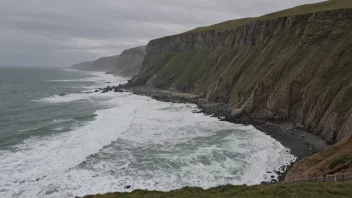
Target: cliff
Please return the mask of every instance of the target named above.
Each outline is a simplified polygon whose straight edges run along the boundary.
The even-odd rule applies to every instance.
[[[349,136],[352,132],[352,35],[352,0],[333,0],[326,2],[302,6],[252,19],[243,19],[222,24],[220,29],[218,25],[205,27],[181,34],[162,38],[150,41],[147,47],[147,54],[140,73],[130,81],[130,85],[143,86],[194,93],[213,101],[218,101],[228,103],[232,111],[232,116],[283,121],[288,121],[304,126],[305,130],[323,138],[329,143],[333,144]],[[309,10],[317,11],[309,14]]]
[[[113,73],[116,75],[125,76],[133,76],[137,74],[142,66],[142,63],[146,54],[146,46],[141,46],[135,48],[129,49],[122,52],[113,69]]]
[[[116,56],[104,57],[98,59],[94,61],[87,61],[73,65],[71,68],[79,70],[92,71],[103,71],[105,72],[112,71],[115,66],[117,61],[119,58],[119,56],[117,54]]]
[[[322,137],[331,143],[335,143],[351,131],[352,113],[351,109],[352,105],[352,81],[350,77],[352,73],[352,59],[349,55],[352,49],[351,21],[352,13],[351,9],[334,10],[253,22],[235,29],[221,31],[215,30],[193,33],[187,33],[151,41],[147,47],[147,55],[140,73],[131,82],[135,84],[144,84],[163,89],[169,89],[196,93],[206,96],[207,99],[229,103],[234,115],[265,119],[288,120],[303,124],[305,128]]]
[[[145,46],[139,46],[141,47],[132,48],[124,51],[119,55],[107,57],[103,57],[98,59],[94,61],[88,61],[73,65],[72,68],[75,69],[89,71],[99,71],[110,72],[116,75],[123,76],[132,76],[138,73],[141,67],[146,53]]]

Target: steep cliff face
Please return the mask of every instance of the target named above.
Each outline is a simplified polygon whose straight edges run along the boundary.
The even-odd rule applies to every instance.
[[[98,59],[94,61],[88,61],[73,65],[72,68],[75,69],[89,71],[98,71],[111,72],[116,75],[120,76],[124,76],[131,77],[139,72],[143,61],[146,54],[146,46],[137,47],[125,50],[119,55],[107,57],[103,57]]]
[[[130,49],[129,49],[122,52],[113,69],[113,73],[116,75],[125,76],[133,76],[138,73],[141,67],[142,67],[142,63],[146,54],[146,46],[142,46]]]
[[[352,33],[352,9],[341,9],[261,20],[253,21],[234,29],[212,30],[186,33],[154,40],[147,45],[147,54],[140,73],[132,79],[131,84],[136,85],[144,85],[164,89],[176,90],[200,94],[210,100],[226,102],[230,105],[233,115],[265,119],[286,120],[303,124],[307,130],[322,137],[330,143],[335,143],[345,137],[352,132]]]

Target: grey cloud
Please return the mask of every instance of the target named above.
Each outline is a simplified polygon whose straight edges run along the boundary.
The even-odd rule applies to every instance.
[[[203,26],[237,18],[257,16],[306,3],[314,3],[322,0],[179,0],[175,1],[167,0],[51,0],[0,0],[0,65],[11,65],[68,66],[77,62],[95,59],[99,57],[117,54],[128,48],[146,44],[149,40],[160,37],[183,32],[199,26]]]

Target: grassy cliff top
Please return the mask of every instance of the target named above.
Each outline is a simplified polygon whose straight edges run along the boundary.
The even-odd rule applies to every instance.
[[[352,8],[352,0],[327,0],[329,1],[324,1],[319,3],[309,4],[303,5],[288,9],[269,14],[258,17],[250,18],[246,18],[227,21],[213,25],[209,26],[201,27],[199,27],[188,32],[197,32],[211,30],[220,29],[233,29],[238,27],[249,23],[253,21],[262,20],[287,16],[298,15],[316,12],[330,10],[334,10],[348,8]]]

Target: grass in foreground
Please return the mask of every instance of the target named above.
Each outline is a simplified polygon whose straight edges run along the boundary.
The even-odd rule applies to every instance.
[[[245,186],[234,186],[230,185],[213,188],[206,190],[199,188],[194,188],[188,187],[169,192],[146,191],[142,190],[137,190],[130,193],[112,193],[104,195],[95,195],[87,196],[84,198],[139,198],[137,197],[156,198],[171,197],[178,198],[185,197],[218,198],[240,198],[238,197],[270,198],[275,197],[282,198],[323,198],[334,197],[343,198],[352,197],[352,183],[342,183],[336,184],[332,183],[310,184],[305,184],[293,184],[285,185],[281,184],[273,185]]]
[[[201,27],[199,27],[195,29],[190,31],[191,32],[197,32],[218,29],[229,29],[236,28],[243,25],[247,24],[253,21],[261,20],[265,20],[274,18],[287,16],[298,15],[316,12],[330,10],[334,10],[346,8],[352,8],[352,0],[327,0],[329,1],[324,1],[319,3],[309,4],[303,5],[288,9],[273,13],[265,15],[260,17],[248,18],[233,20],[227,21],[217,24],[209,26]]]

